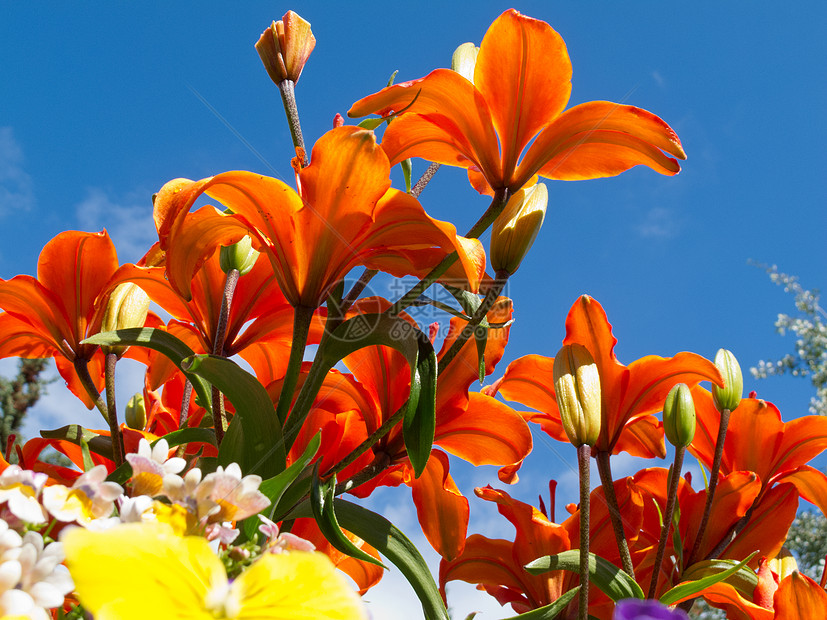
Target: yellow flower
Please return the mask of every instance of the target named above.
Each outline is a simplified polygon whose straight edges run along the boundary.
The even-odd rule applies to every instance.
[[[175,535],[170,527],[162,523],[139,523],[121,525],[108,530],[96,532],[74,527],[62,536],[67,565],[73,578],[80,601],[98,620],[141,620],[152,617],[187,620],[213,620],[217,618],[244,620],[365,620],[367,615],[357,594],[351,589],[326,556],[316,553],[294,552],[277,555],[267,554],[257,560],[233,582],[229,582],[223,565],[203,537]]]

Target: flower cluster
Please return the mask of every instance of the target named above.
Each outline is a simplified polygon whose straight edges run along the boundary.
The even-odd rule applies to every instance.
[[[200,180],[173,178],[154,195],[153,215],[159,239],[136,264],[120,264],[109,234],[66,231],[46,243],[36,273],[0,281],[0,357],[53,358],[70,391],[106,422],[104,430],[70,425],[8,449],[0,472],[0,609],[5,617],[191,618],[367,618],[360,596],[381,579],[388,561],[400,568],[419,597],[426,617],[448,619],[446,585],[455,579],[472,583],[517,612],[545,618],[681,618],[698,596],[740,618],[827,617],[827,591],[789,566],[782,547],[801,498],[827,509],[827,476],[807,464],[827,447],[827,419],[813,416],[785,422],[774,405],[743,393],[743,378],[735,356],[722,348],[713,360],[688,352],[621,363],[613,352],[617,341],[602,305],[586,294],[575,301],[561,330],[562,346],[555,356],[528,354],[503,367],[517,303],[502,293],[530,251],[545,219],[549,189],[537,179],[580,180],[615,176],[639,164],[671,177],[686,156],[677,134],[659,117],[638,107],[597,100],[568,108],[572,69],[564,41],[548,24],[509,9],[493,22],[480,45],[463,44],[452,66],[372,93],[351,105],[349,116],[378,115],[351,126],[339,115],[333,127],[306,149],[293,91],[316,43],[309,24],[292,11],[266,29],[256,46],[269,76],[278,86],[290,124],[295,184],[247,171],[222,172]],[[475,489],[517,530],[512,541],[468,533],[471,505],[451,476],[451,459],[496,466],[499,483],[513,485],[533,446],[531,425],[577,450],[581,500],[557,523],[554,496],[536,508],[491,485]],[[429,215],[417,197],[441,164],[464,168],[474,190],[491,197],[491,205],[467,233]],[[386,519],[358,504],[380,486],[408,486],[425,536],[442,559],[436,581],[409,540]],[[144,387],[120,417],[114,393],[116,363],[124,356],[146,365]],[[658,460],[633,475],[615,480],[610,463],[619,452],[651,460],[667,457],[666,438],[675,448],[671,471]],[[397,299],[365,296],[365,286],[380,272],[417,282]],[[409,178],[413,156],[430,161],[427,174],[407,192],[392,187],[391,168],[399,163]],[[438,342],[439,326],[422,327],[406,310],[429,304],[448,318],[448,331]],[[687,449],[710,474],[703,487],[681,473]],[[41,455],[50,446],[72,463],[59,466]],[[601,485],[590,488],[590,458],[596,459]],[[431,285],[443,287],[446,302],[424,295]],[[357,283],[345,292],[344,277],[362,267]],[[473,387],[495,373],[502,375],[482,389]],[[479,239],[491,227],[489,248]]]

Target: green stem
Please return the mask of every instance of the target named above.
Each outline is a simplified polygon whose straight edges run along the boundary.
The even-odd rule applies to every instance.
[[[663,518],[663,523],[658,547],[648,594],[647,598],[651,599],[655,598],[658,580],[665,551],[666,544],[671,530],[673,514],[685,451],[685,447],[681,446],[676,448],[673,466],[668,482],[667,489],[667,499],[666,508]]]
[[[634,579],[634,570],[622,521],[614,488],[610,464],[610,454],[606,451],[600,451],[595,454],[599,473],[611,521],[615,535],[622,564],[622,568]]]
[[[302,157],[301,165],[305,168],[308,164],[307,155],[303,138],[295,95],[295,85],[292,80],[286,79],[278,84],[287,118],[293,144],[296,149],[301,149]]]
[[[579,620],[584,620],[588,619],[589,573],[590,500],[590,463],[591,447],[585,444],[577,447],[577,453],[579,469],[580,491],[580,541],[579,545],[580,559],[580,575],[579,608],[578,616]]]
[[[121,433],[118,422],[115,392],[115,370],[118,359],[118,355],[114,353],[106,353],[105,360],[105,387],[108,416],[112,444],[113,456],[113,460],[116,468],[121,466],[124,461],[124,451]]]
[[[506,271],[501,271],[496,274],[495,280],[482,302],[456,339],[440,360],[440,371],[443,371],[459,353],[463,346],[473,334],[475,330],[485,317],[498,298],[508,279],[509,275]]]
[[[297,306],[294,310],[293,332],[290,353],[287,368],[278,402],[276,411],[279,422],[285,430],[293,424],[286,423],[300,373],[309,332],[313,317],[314,309],[306,306]]]
[[[98,391],[90,374],[88,368],[88,360],[80,358],[76,358],[73,362],[74,368],[79,379],[84,388],[105,420],[109,418],[106,404]]]
[[[419,282],[413,287],[388,310],[389,315],[396,315],[409,306],[432,284],[448,270],[458,258],[458,253],[455,251],[448,255]],[[464,237],[471,238],[478,238],[493,222],[506,206],[509,195],[506,189],[499,189],[495,194],[487,210],[468,232]]]
[[[702,520],[691,551],[688,557],[687,565],[690,565],[699,549],[706,530],[720,472],[720,468],[726,435],[731,412],[727,409],[723,409],[721,413],[719,429],[716,444],[712,467],[710,471],[710,475],[709,486]]]

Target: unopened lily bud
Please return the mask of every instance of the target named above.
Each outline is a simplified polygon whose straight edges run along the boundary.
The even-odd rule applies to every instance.
[[[106,311],[101,326],[102,332],[131,328],[143,327],[147,316],[150,300],[144,291],[137,284],[126,282],[117,286],[110,296]],[[105,352],[120,355],[125,351],[126,347],[102,347]]]
[[[137,430],[143,430],[146,424],[146,409],[143,394],[137,393],[129,399],[126,405],[125,412],[125,422],[129,428]]]
[[[454,52],[452,58],[451,69],[464,77],[473,83],[474,79],[475,66],[479,49],[477,46],[470,42],[466,42],[459,46]]]
[[[671,389],[666,398],[663,411],[663,422],[666,438],[674,447],[687,447],[694,438],[696,427],[696,417],[694,403],[689,387],[685,384],[681,383],[676,385]]]
[[[720,388],[716,385],[712,384],[712,393],[714,405],[719,412],[725,409],[732,411],[738,407],[743,393],[743,379],[740,366],[736,358],[729,350],[719,349],[715,357],[714,362],[724,379],[724,388]]]
[[[252,269],[258,258],[260,253],[252,248],[252,240],[249,236],[245,236],[235,244],[228,246],[222,246],[219,253],[219,261],[220,267],[225,274],[230,272],[233,269],[237,269],[240,275],[245,275]]]
[[[779,581],[783,579],[798,570],[797,562],[791,553],[786,547],[782,547],[776,556],[776,557],[768,561],[768,564],[771,570],[778,575]]]
[[[489,258],[493,269],[497,271],[505,271],[512,275],[518,268],[521,262],[532,246],[543,223],[548,201],[548,192],[545,184],[539,183],[531,187],[520,189],[509,200],[505,208],[495,221],[492,228]]]
[[[303,19],[293,11],[288,11],[281,20],[274,22],[263,33],[255,46],[269,75],[275,84],[279,84],[285,80],[298,81],[306,62],[314,48],[316,41],[310,29],[310,23]]]
[[[593,446],[599,437],[601,422],[601,396],[600,381],[597,366],[588,350],[582,345],[575,343],[561,348],[554,360],[553,367],[554,384],[558,408],[564,429],[571,443],[576,447],[583,445]]]

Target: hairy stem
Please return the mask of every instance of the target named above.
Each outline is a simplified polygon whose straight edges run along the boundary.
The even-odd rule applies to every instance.
[[[585,444],[577,447],[577,453],[579,469],[580,493],[580,583],[578,616],[579,620],[584,620],[588,619],[589,561],[590,511],[590,465],[591,447]]]
[[[287,118],[292,140],[298,153],[300,149],[302,159],[301,166],[306,167],[308,163],[307,156],[300,123],[297,105],[295,97],[295,85],[292,80],[286,79],[278,84]]]
[[[691,551],[688,557],[688,562],[691,564],[701,545],[706,529],[720,473],[720,468],[724,446],[731,410],[725,409],[721,411],[719,429],[716,444],[712,467],[710,473],[709,486],[702,520]]]
[[[88,360],[76,357],[73,363],[75,371],[81,383],[93,402],[95,406],[108,422],[108,411],[105,402],[98,391],[90,374],[88,368]]]
[[[224,356],[224,349],[228,320],[234,294],[240,275],[238,269],[230,269],[226,274],[220,310],[215,333],[212,354],[219,356]],[[212,389],[213,417],[217,445],[220,446],[228,426],[225,405],[223,396],[214,385]]]
[[[118,355],[114,353],[106,353],[105,362],[105,388],[107,405],[108,417],[112,444],[113,458],[116,468],[121,466],[124,461],[124,451],[121,433],[118,422],[115,392],[115,370],[118,359]]]
[[[655,597],[658,579],[665,551],[666,544],[671,530],[672,520],[685,451],[685,447],[681,446],[676,448],[675,456],[671,474],[669,477],[667,488],[667,499],[666,508],[663,517],[663,523],[661,532],[648,594],[647,598],[652,599]]]
[[[622,568],[634,579],[634,572],[627,540],[625,534],[616,496],[610,466],[610,455],[608,451],[600,451],[595,454],[599,473],[611,521],[615,535],[622,564]]]

